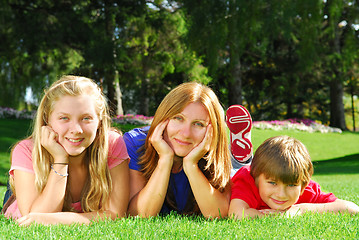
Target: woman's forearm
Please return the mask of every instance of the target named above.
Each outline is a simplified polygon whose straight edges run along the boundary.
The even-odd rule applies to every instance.
[[[159,163],[146,185],[130,200],[128,213],[131,215],[138,215],[143,217],[156,216],[160,211],[163,205],[166,195],[171,172],[172,166],[171,164],[160,164],[160,160]]]
[[[203,216],[208,218],[211,217],[215,218],[220,217],[227,217],[228,213],[230,193],[229,186],[222,192],[212,186],[204,175],[199,168],[197,164],[192,165],[184,166],[184,170],[188,178],[195,198],[197,202]]]

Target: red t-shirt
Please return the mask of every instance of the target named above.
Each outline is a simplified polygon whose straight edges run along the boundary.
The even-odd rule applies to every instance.
[[[250,174],[250,166],[245,166],[240,169],[237,172],[232,178],[232,188],[231,199],[240,199],[246,202],[250,207],[258,210],[271,208],[260,198],[259,191],[255,183],[254,178]],[[333,193],[325,193],[321,191],[319,184],[311,180],[305,189],[303,193],[299,198],[296,204],[303,203],[324,203],[333,202],[337,199]]]

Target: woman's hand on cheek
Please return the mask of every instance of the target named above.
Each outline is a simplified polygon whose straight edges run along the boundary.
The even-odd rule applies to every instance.
[[[202,141],[188,153],[188,155],[183,158],[183,164],[190,164],[195,165],[193,164],[198,164],[199,160],[204,157],[205,154],[210,150],[211,142],[212,142],[213,128],[211,124],[209,124],[206,129],[206,132],[204,137]]]
[[[51,154],[54,159],[57,158],[61,158],[66,159],[68,158],[68,154],[64,148],[58,141],[58,134],[49,126],[42,126],[41,133],[41,145]]]
[[[165,120],[167,121],[162,122],[159,124],[157,126],[154,130],[154,131],[151,137],[150,138],[150,142],[153,146],[159,155],[160,158],[164,157],[173,160],[174,155],[174,151],[173,150],[164,139],[164,133],[166,128],[169,121],[170,120]]]

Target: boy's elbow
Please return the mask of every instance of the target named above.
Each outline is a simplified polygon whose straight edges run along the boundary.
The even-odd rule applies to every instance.
[[[359,213],[359,206],[353,202],[345,200],[338,199],[334,202],[340,205],[339,209],[341,209],[338,211],[343,212],[347,212],[351,214],[355,214]]]
[[[350,201],[346,201],[346,210],[351,214],[355,214],[359,213],[359,206],[356,204]]]

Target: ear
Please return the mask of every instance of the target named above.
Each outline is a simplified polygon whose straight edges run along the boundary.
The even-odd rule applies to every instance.
[[[300,196],[301,195],[303,194],[306,187],[308,186],[309,182],[305,184],[303,182],[301,192]]]

